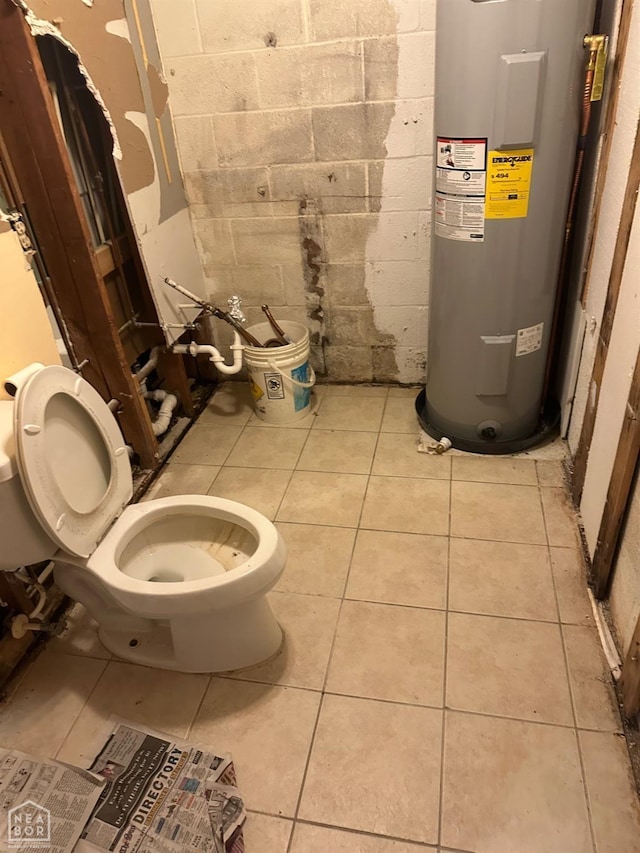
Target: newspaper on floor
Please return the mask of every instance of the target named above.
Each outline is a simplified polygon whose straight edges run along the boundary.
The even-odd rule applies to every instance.
[[[76,848],[76,853],[99,850],[114,851],[120,853],[240,853],[244,851],[242,829],[246,816],[243,802],[237,789],[234,766],[230,755],[211,751],[133,723],[118,721],[90,767],[91,771],[106,779],[106,784]]]
[[[70,767],[54,760],[42,760],[18,751],[0,747],[0,850],[24,853],[71,853],[80,837],[86,822],[97,803],[105,781],[89,772]]]

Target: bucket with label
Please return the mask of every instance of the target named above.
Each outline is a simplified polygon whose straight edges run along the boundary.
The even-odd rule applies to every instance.
[[[244,360],[249,372],[249,380],[256,416],[266,423],[281,424],[293,422],[303,418],[310,413],[311,399],[311,390],[316,380],[315,374],[309,362],[310,342],[308,329],[301,323],[284,320],[279,322],[285,334],[293,342],[286,345],[262,348],[244,345]],[[273,339],[274,331],[267,321],[246,328],[261,344]]]

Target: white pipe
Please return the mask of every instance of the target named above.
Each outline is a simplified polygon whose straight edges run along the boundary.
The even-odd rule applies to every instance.
[[[53,561],[50,561],[49,563],[37,578],[37,584],[44,584],[45,580],[47,580],[52,573],[55,565]]]
[[[602,647],[613,678],[616,682],[620,679],[622,672],[622,664],[609,628],[604,618],[601,610],[601,606],[596,600],[591,590],[587,589],[592,608],[596,625]]]
[[[157,366],[159,356],[162,350],[162,346],[155,346],[151,349],[148,361],[145,364],[140,370],[136,372],[135,377],[141,385],[147,377]]]
[[[44,364],[36,362],[18,371],[6,379],[5,378],[4,385],[5,391],[12,397],[16,396],[18,388],[23,384],[34,374],[44,368]]]
[[[16,639],[22,639],[30,631],[40,631],[51,632],[53,627],[49,624],[44,622],[30,622],[29,617],[24,614],[17,614],[11,622],[11,634]]]
[[[181,354],[188,354],[194,356],[201,354],[205,354],[209,356],[209,360],[214,363],[218,371],[226,375],[230,375],[238,373],[242,367],[242,355],[244,348],[238,332],[234,331],[234,339],[230,348],[233,354],[233,364],[227,365],[223,357],[217,348],[211,345],[201,345],[194,343],[187,345],[174,345],[173,352]]]
[[[144,396],[148,399],[152,399],[161,404],[158,414],[155,420],[152,424],[152,428],[155,436],[159,436],[164,434],[168,428],[170,423],[172,414],[177,405],[178,401],[176,396],[168,393],[161,389],[149,392],[146,392]]]
[[[39,583],[32,584],[32,588],[38,595],[38,601],[31,613],[27,614],[29,620],[37,618],[42,618],[40,615],[45,606],[47,594],[45,588]]]

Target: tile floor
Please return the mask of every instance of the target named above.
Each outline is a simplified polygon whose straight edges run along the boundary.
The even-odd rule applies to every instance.
[[[217,393],[147,496],[192,492],[222,495],[251,504],[276,522],[289,547],[288,567],[271,600],[288,639],[282,656],[246,672],[214,678],[145,669],[112,659],[99,643],[90,620],[77,606],[66,632],[50,644],[18,681],[0,716],[0,743],[74,762],[88,759],[94,739],[112,713],[232,751],[250,816],[246,832],[248,853],[412,853],[422,850],[497,853],[633,853],[640,850],[640,819],[614,696],[606,674],[584,584],[574,517],[564,492],[561,464],[556,460],[476,458],[452,453],[440,458],[417,453],[413,392],[381,388],[321,388],[312,417],[281,429],[256,420],[244,384],[228,383]]]

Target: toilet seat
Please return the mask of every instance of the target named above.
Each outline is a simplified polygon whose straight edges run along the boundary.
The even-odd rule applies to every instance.
[[[132,497],[132,479],[127,450],[115,418],[104,401],[90,384],[67,368],[55,365],[43,368],[33,375],[18,390],[14,410],[14,431],[19,472],[29,504],[45,531],[56,544],[67,553],[87,558],[95,549],[102,536]]]
[[[284,638],[266,595],[282,575],[286,560],[286,547],[274,524],[251,507],[215,496],[181,495],[127,506],[132,494],[132,478],[127,449],[113,414],[93,387],[65,367],[36,367],[18,390],[13,423],[21,495],[26,496],[32,516],[48,537],[46,555],[54,560],[55,582],[62,592],[84,605],[99,624],[99,636],[106,647],[121,658],[141,664],[186,672],[222,672],[251,666],[275,655]]]

